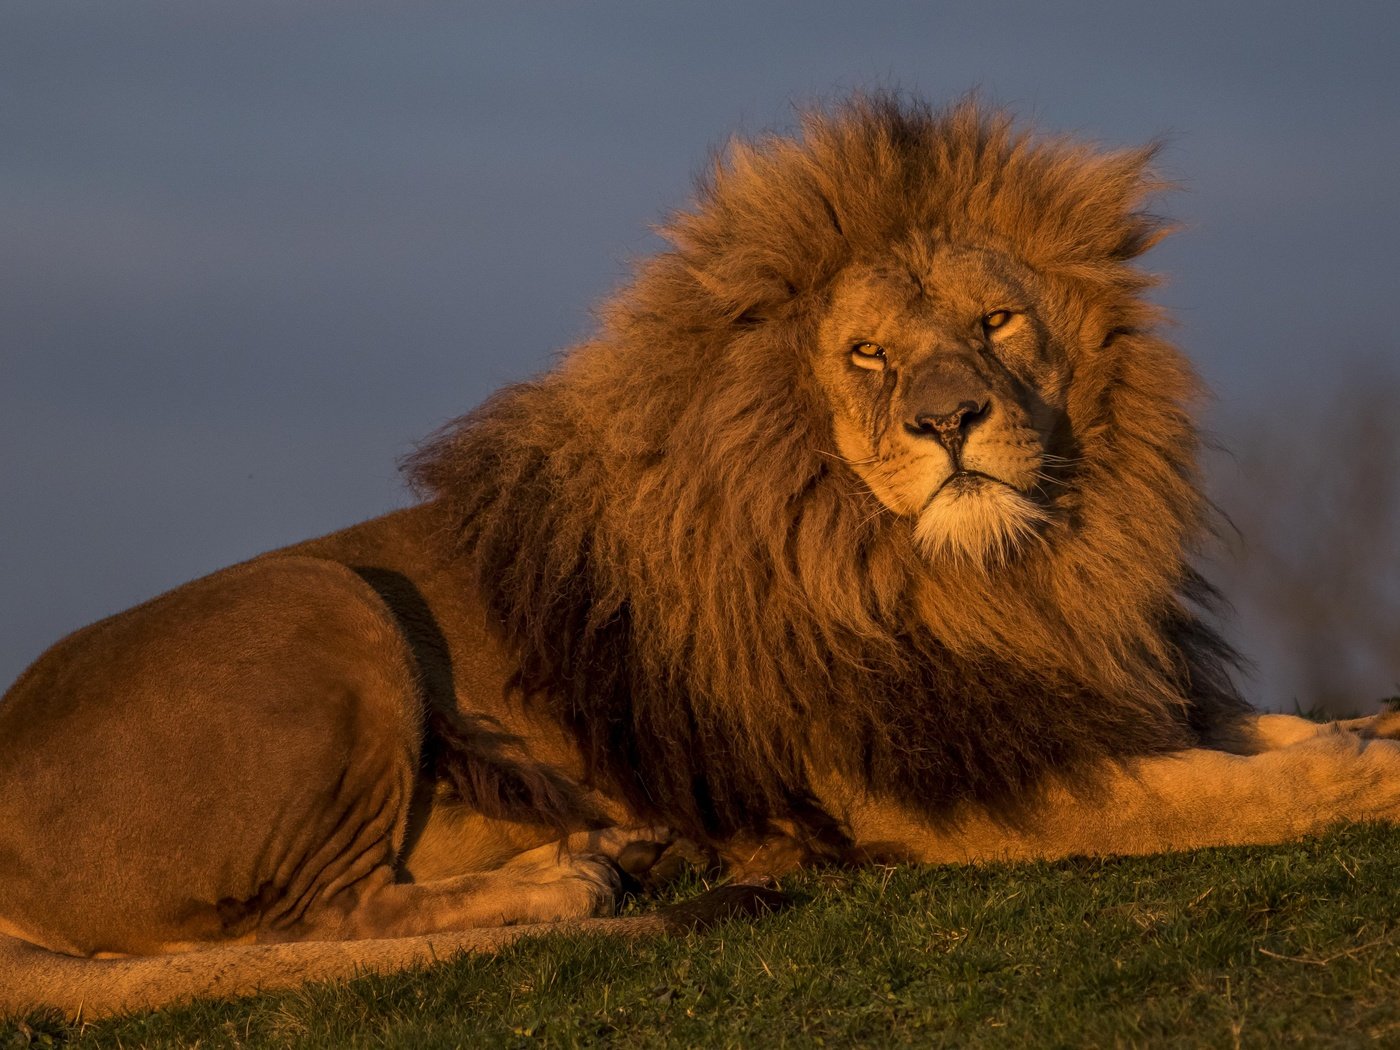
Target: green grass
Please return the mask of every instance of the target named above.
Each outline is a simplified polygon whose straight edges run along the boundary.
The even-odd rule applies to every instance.
[[[494,958],[463,959],[426,971],[226,1003],[206,1003],[82,1026],[34,1016],[26,1026],[0,1026],[0,1046],[116,1047],[297,1045],[318,1047],[793,1046],[1303,1046],[1400,1045],[1400,830],[1359,825],[1290,847],[1213,850],[1174,856],[969,868],[900,868],[800,875],[787,883],[798,904],[755,925],[732,924],[704,935],[636,944],[550,939],[524,944]]]

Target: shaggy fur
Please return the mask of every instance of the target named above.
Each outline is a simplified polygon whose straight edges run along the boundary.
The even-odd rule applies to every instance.
[[[1193,610],[1213,593],[1187,563],[1208,525],[1196,470],[1198,440],[1188,411],[1197,383],[1181,354],[1151,331],[1159,318],[1142,294],[1152,281],[1130,263],[1163,235],[1163,224],[1140,206],[1158,186],[1148,171],[1151,149],[1107,153],[1018,131],[1005,116],[966,103],[943,113],[885,96],[806,115],[801,136],[734,143],[699,187],[696,204],[662,228],[672,248],[646,262],[603,312],[601,331],[543,378],[506,389],[434,439],[410,463],[416,484],[451,508],[461,557],[519,661],[519,686],[573,733],[594,780],[646,813],[712,837],[759,829],[803,804],[814,767],[829,769],[932,815],[961,800],[1006,808],[1051,772],[1189,747],[1246,709],[1229,680],[1230,651]],[[1063,443],[1076,453],[1048,500],[1037,540],[990,569],[923,555],[911,521],[882,510],[833,444],[831,411],[811,372],[811,349],[829,285],[842,268],[927,234],[1009,253],[1043,277],[1059,327],[1077,333]]]

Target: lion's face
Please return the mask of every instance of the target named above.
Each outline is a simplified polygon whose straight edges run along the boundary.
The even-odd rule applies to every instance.
[[[832,406],[834,437],[840,453],[887,509],[911,519],[916,539],[929,558],[954,557],[989,565],[1012,556],[1047,520],[1045,484],[1056,427],[1063,420],[1068,369],[1064,354],[1051,335],[1051,322],[1035,272],[989,249],[943,244],[904,248],[886,259],[850,265],[832,285],[828,309],[820,324],[815,370]]]

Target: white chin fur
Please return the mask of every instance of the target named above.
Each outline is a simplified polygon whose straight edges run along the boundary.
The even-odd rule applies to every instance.
[[[1036,537],[1047,516],[1039,507],[1009,486],[992,481],[956,479],[938,492],[921,513],[915,526],[915,539],[928,559],[962,559],[987,565],[1005,562],[1024,543]]]

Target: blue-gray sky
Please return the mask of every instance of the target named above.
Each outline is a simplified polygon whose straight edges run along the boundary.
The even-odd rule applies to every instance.
[[[1182,322],[1177,333],[1219,395],[1210,422],[1221,434],[1280,394],[1320,395],[1339,358],[1400,356],[1393,320],[1399,288],[1400,4],[1385,2],[826,3],[410,2],[10,0],[0,19],[0,684],[61,634],[205,571],[403,504],[395,462],[420,438],[590,330],[590,306],[626,276],[627,260],[656,248],[647,225],[688,198],[691,175],[730,132],[790,126],[794,104],[860,87],[895,86],[945,101],[974,88],[1041,126],[1121,145],[1168,136],[1162,167],[1184,187],[1161,206],[1186,227],[1148,260],[1172,280],[1161,295]]]

